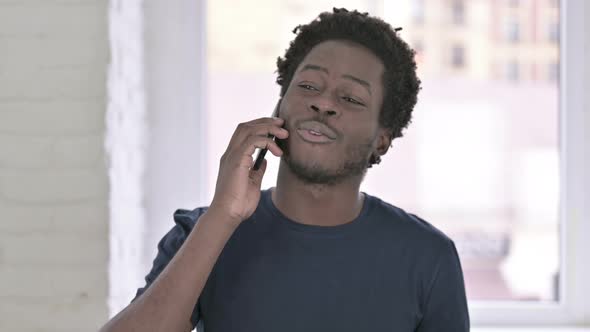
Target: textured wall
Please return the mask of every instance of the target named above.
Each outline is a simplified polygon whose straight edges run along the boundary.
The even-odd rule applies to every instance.
[[[47,0],[42,1],[24,0],[16,1],[0,0],[0,331],[80,331],[95,330],[107,318],[108,210],[108,196],[109,188],[103,143],[104,139],[106,98],[106,74],[109,60],[107,2],[87,0],[69,1]]]

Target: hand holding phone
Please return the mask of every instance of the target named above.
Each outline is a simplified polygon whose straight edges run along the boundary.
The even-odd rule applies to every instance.
[[[258,170],[263,160],[268,149],[261,149],[257,148],[257,151],[255,160],[254,164],[252,168],[254,171]],[[281,100],[279,99],[271,116],[273,117],[277,117],[278,116],[278,112],[280,105]],[[276,140],[275,139],[274,135],[268,133],[268,137],[274,140]]]
[[[271,118],[261,118],[239,124],[234,132],[225,153],[221,156],[214,197],[207,211],[221,217],[220,220],[226,220],[231,226],[236,227],[244,220],[251,216],[258,204],[261,194],[260,189],[265,170],[264,154],[269,150],[276,156],[280,156],[284,153],[274,140],[275,136],[280,139],[286,139],[290,134],[283,128],[284,120],[277,117],[280,99]],[[258,150],[256,168],[253,164],[252,155]]]

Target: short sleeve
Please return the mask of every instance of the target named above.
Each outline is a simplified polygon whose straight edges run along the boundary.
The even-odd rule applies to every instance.
[[[198,219],[203,213],[203,208],[199,208],[191,211],[187,210],[179,209],[175,211],[174,216],[175,225],[172,228],[158,243],[158,252],[153,262],[152,268],[145,278],[146,284],[144,287],[138,289],[135,297],[132,302],[144,293],[151,285],[168,264],[182,245],[194,227]],[[191,316],[192,328],[196,326],[200,318],[200,312],[199,303],[197,300]]]
[[[422,318],[416,332],[440,332],[444,331],[463,332],[468,332],[470,328],[470,322],[464,284],[463,275],[459,258],[456,248],[453,242],[449,240],[447,248],[442,252],[437,264],[433,280],[425,301]]]

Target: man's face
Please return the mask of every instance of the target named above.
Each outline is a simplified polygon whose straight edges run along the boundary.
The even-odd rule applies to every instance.
[[[383,98],[383,88],[382,79],[384,67],[381,61],[369,50],[360,45],[344,41],[326,41],[315,46],[307,55],[296,70],[280,105],[280,115],[285,121],[285,127],[290,133],[288,139],[277,141],[284,151],[283,159],[296,176],[305,182],[317,184],[336,184],[347,178],[364,174],[367,168],[369,159],[379,141],[379,136],[385,135],[385,130],[379,128],[378,120]]]

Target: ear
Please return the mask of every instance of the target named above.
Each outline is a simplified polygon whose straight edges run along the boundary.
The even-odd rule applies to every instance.
[[[280,117],[280,107],[282,99],[283,98],[279,98],[279,99],[276,105],[272,115],[274,117]]]
[[[382,156],[386,154],[389,148],[392,144],[392,137],[390,131],[390,130],[383,128],[379,128],[376,142],[375,143],[374,151],[378,156]]]

